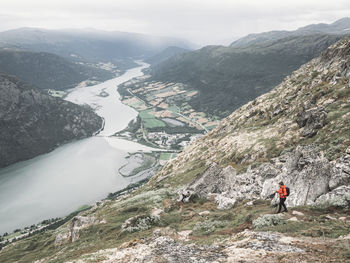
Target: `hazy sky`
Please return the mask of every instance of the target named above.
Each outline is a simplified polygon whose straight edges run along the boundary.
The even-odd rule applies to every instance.
[[[251,33],[283,29],[292,30],[311,23],[332,22],[343,17],[350,17],[350,0],[344,0],[201,0],[0,0],[0,31],[21,27],[38,27],[51,29],[70,28],[92,28],[108,30],[113,30],[180,37],[202,45],[206,44],[229,43],[235,38]]]

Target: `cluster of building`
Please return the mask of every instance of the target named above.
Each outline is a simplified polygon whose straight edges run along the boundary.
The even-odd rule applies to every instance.
[[[148,133],[147,137],[149,140],[163,148],[165,147],[168,148],[172,148],[177,145],[182,146],[180,147],[185,147],[203,135],[201,134],[197,134],[193,135],[189,133],[171,134],[169,134],[163,131],[164,132],[152,132]]]

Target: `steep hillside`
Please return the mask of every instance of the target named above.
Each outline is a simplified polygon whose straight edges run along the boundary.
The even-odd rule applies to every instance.
[[[322,51],[345,35],[350,33],[350,18],[345,18],[330,24],[309,25],[294,31],[274,31],[257,34],[252,34],[237,40],[228,47],[218,46],[208,46],[198,50],[174,56],[163,62],[153,66],[151,72],[153,80],[167,82],[181,82],[188,85],[190,89],[194,89],[199,91],[198,95],[190,100],[191,106],[197,110],[222,117],[226,116],[234,110],[251,100],[267,92],[283,80],[283,78],[311,59],[319,55]]]
[[[329,48],[321,55],[294,72],[272,91],[243,106],[224,119],[218,127],[188,147],[174,159],[166,164],[162,170],[144,186],[130,193],[117,192],[109,195],[109,199],[97,203],[65,224],[5,247],[0,254],[0,260],[6,262],[120,262],[213,262],[329,262],[329,258],[336,262],[348,262],[350,257],[350,135],[350,38],[345,38]],[[289,213],[274,215],[275,210],[268,205],[275,202],[277,198],[273,196],[281,179],[291,188],[291,194],[287,199]]]
[[[153,80],[167,82],[181,82],[187,84],[191,88],[199,91],[198,95],[189,101],[190,105],[197,110],[220,116],[226,116],[237,108],[260,95],[265,93],[281,82],[283,78],[301,65],[318,55],[331,44],[340,39],[340,36],[328,35],[310,35],[308,36],[301,36],[289,37],[276,41],[272,41],[259,45],[253,45],[242,48],[237,48],[217,46],[208,46],[196,51],[176,55],[165,61],[152,67],[151,73]]]
[[[186,52],[191,51],[188,49],[186,49],[174,46],[171,46],[152,56],[144,60],[146,62],[152,65],[160,63],[177,54],[185,53]]]
[[[111,72],[87,66],[77,64],[53,54],[41,52],[40,53],[34,52],[7,50],[0,50],[0,72],[15,75],[21,79],[39,88],[46,89],[51,89],[62,90],[72,88],[79,84],[80,82],[88,79],[93,80],[105,80],[113,78],[116,75]]]
[[[314,190],[317,192],[302,200],[297,195],[289,199],[291,205],[302,205],[314,203],[321,195],[325,194],[341,185],[347,185],[350,181],[348,170],[350,145],[349,135],[350,131],[349,125],[350,119],[349,105],[350,93],[350,38],[348,37],[327,49],[321,56],[304,65],[298,70],[294,72],[272,91],[243,106],[222,121],[220,125],[206,136],[191,145],[174,160],[165,166],[159,176],[172,180],[172,175],[179,175],[187,170],[191,171],[196,167],[210,167],[214,162],[220,167],[232,167],[236,169],[235,173],[245,173],[246,178],[253,174],[265,174],[258,167],[266,169],[267,176],[276,180],[284,178],[296,189],[304,186],[299,186],[300,181],[293,181],[293,169],[298,169],[300,175],[303,168],[311,169],[309,180],[313,181],[318,176],[324,176],[322,190]],[[263,182],[258,184],[257,192],[265,191],[262,186],[266,178],[260,178]],[[337,171],[332,175],[333,168],[343,166],[344,173]],[[319,167],[307,167],[317,159]],[[303,187],[316,188],[321,186],[317,184],[313,186],[308,185]],[[299,161],[303,163],[295,167]],[[328,168],[322,170],[323,165]],[[289,164],[287,160],[294,161]]]
[[[21,28],[0,33],[0,47],[7,47],[38,52],[47,52],[56,54],[68,58],[79,60],[115,62],[118,63],[120,59],[127,59],[131,57],[136,58],[140,58],[153,55],[169,46],[175,46],[187,48],[190,44],[182,40],[164,37],[157,37],[141,34],[122,32],[110,32],[91,29],[86,29],[80,30],[76,29],[56,30],[50,30],[35,28]]]
[[[0,98],[0,168],[19,161],[28,159],[52,150],[59,145],[72,140],[90,136],[101,128],[102,124],[102,119],[91,110],[57,98],[52,97],[40,90],[32,88],[22,83],[16,78],[2,74],[0,76]]]

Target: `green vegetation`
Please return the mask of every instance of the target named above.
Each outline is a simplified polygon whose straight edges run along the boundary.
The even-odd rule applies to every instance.
[[[22,51],[4,50],[0,50],[0,71],[9,74],[14,75],[22,80],[34,85],[39,88],[44,89],[64,90],[73,88],[81,82],[88,79],[105,80],[112,78],[115,76],[112,72],[84,65],[74,63],[62,57],[49,53]],[[55,93],[53,94],[61,97],[61,94]]]
[[[152,80],[156,81],[171,82],[180,82],[186,84],[189,89],[200,91],[187,102],[197,111],[202,111],[209,114],[224,117],[242,105],[268,91],[281,82],[283,78],[302,65],[318,55],[329,46],[341,38],[339,35],[313,34],[309,35],[293,36],[283,38],[278,41],[267,40],[262,43],[254,44],[247,43],[238,47],[208,46],[198,50],[178,55],[151,67]]]
[[[160,160],[169,160],[172,154],[173,153],[161,153],[160,156]]]
[[[149,114],[150,110],[144,110],[139,113],[140,118],[146,129],[156,128],[161,127],[166,127],[166,124],[162,121],[153,116],[154,115]]]

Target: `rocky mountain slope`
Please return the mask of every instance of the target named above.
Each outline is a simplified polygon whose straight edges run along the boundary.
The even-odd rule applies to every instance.
[[[117,196],[121,193],[110,194],[109,199],[97,203],[63,226],[33,236],[6,247],[0,252],[0,260],[6,262],[121,262],[321,262],[348,262],[350,257],[350,148],[349,131],[350,113],[349,109],[350,91],[350,38],[345,38],[326,50],[321,55],[294,72],[274,89],[243,106],[224,119],[218,127],[189,146],[174,159],[166,164],[163,169],[144,186],[133,192]],[[291,195],[287,198],[288,213],[276,215],[274,207],[268,206],[276,201],[273,195],[281,179],[291,188]]]
[[[68,60],[53,54],[42,52],[33,52],[13,50],[0,50],[0,72],[16,76],[24,81],[43,89],[49,89],[62,90],[72,88],[76,86],[81,82],[88,79],[93,80],[105,80],[113,78],[115,76],[112,72],[74,63]]]
[[[188,85],[190,89],[195,89],[199,91],[198,95],[190,100],[190,105],[197,110],[223,117],[227,116],[231,112],[249,101],[269,91],[294,70],[318,55],[329,46],[350,32],[342,30],[335,26],[329,25],[328,31],[317,30],[310,26],[309,30],[286,31],[278,32],[274,31],[245,37],[237,41],[229,47],[217,46],[208,46],[192,52],[176,55],[161,63],[153,66],[151,72],[153,80],[167,82],[180,82]],[[341,28],[350,28],[350,20],[345,20]]]
[[[29,86],[21,82],[16,78],[2,73],[0,76],[0,148],[0,168],[21,160],[25,160],[49,151],[62,144],[72,140],[90,136],[101,128],[103,120],[91,110],[57,98],[52,97],[40,90]]]
[[[194,143],[163,169],[159,176],[167,178],[198,166],[210,167],[209,177],[214,173],[216,178],[221,177],[225,186],[223,198],[229,197],[233,203],[243,197],[246,199],[245,191],[251,196],[267,198],[273,188],[272,183],[282,179],[288,183],[294,191],[288,199],[287,205],[301,205],[314,204],[325,200],[334,195],[342,195],[337,193],[338,189],[342,193],[350,192],[349,154],[350,150],[349,129],[350,115],[349,109],[350,89],[350,37],[338,42],[329,48],[319,57],[304,65],[298,70],[294,72],[272,91],[261,96],[240,108],[222,121],[220,125],[206,136]]]

